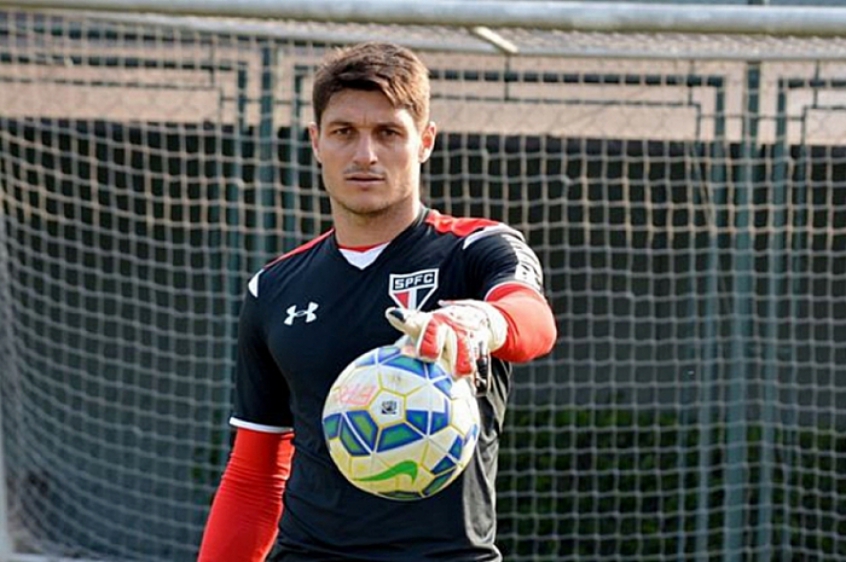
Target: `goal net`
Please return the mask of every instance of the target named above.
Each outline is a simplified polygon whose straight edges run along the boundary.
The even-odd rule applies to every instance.
[[[426,201],[443,212],[503,219],[525,234],[545,266],[547,295],[555,310],[561,338],[552,354],[515,370],[498,480],[499,544],[508,561],[645,560],[830,560],[846,557],[846,53],[846,41],[836,38],[603,33],[515,28],[502,29],[7,10],[0,12],[0,448],[0,554],[18,562],[69,559],[129,561],[194,561],[208,508],[230,448],[228,420],[236,318],[247,279],[265,262],[328,228],[328,208],[306,137],[314,64],[333,46],[377,37],[416,47],[432,71],[433,117],[440,131],[434,156],[425,169]]]

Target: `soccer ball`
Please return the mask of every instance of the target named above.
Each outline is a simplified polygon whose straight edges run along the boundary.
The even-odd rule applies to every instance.
[[[360,489],[385,498],[400,500],[414,500],[429,497],[442,490],[457,478],[469,462],[475,450],[480,430],[480,416],[477,399],[469,377],[455,378],[439,364],[420,361],[406,348],[391,345],[376,348],[360,356],[342,371],[331,388],[325,403],[322,419],[323,432],[332,459],[349,482]]]

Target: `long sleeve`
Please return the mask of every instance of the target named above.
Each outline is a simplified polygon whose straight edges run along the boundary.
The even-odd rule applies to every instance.
[[[551,351],[557,339],[557,329],[554,316],[548,303],[538,292],[526,286],[515,283],[507,283],[496,288],[486,297],[486,302],[496,308],[504,317],[508,325],[506,341],[493,355],[504,360],[517,363],[529,361]]]
[[[232,453],[225,469],[208,518],[199,553],[198,562],[263,562],[270,550],[278,532],[278,523],[283,511],[282,496],[289,473],[293,454],[292,433],[268,433],[238,428]]]

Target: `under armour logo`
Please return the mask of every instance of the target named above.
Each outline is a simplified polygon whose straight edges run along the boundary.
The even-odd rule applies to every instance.
[[[309,323],[317,319],[315,312],[319,306],[316,302],[309,302],[308,307],[302,310],[297,309],[296,305],[292,305],[286,309],[287,317],[283,322],[287,325],[293,325],[296,318],[305,317],[305,323]]]

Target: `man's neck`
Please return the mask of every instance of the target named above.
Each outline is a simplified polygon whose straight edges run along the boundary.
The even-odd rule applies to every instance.
[[[421,205],[418,200],[413,206],[401,209],[390,209],[383,213],[371,215],[363,215],[346,212],[333,212],[333,220],[335,231],[335,237],[339,245],[347,247],[362,247],[373,246],[389,242],[409,227],[417,218],[421,209]]]

